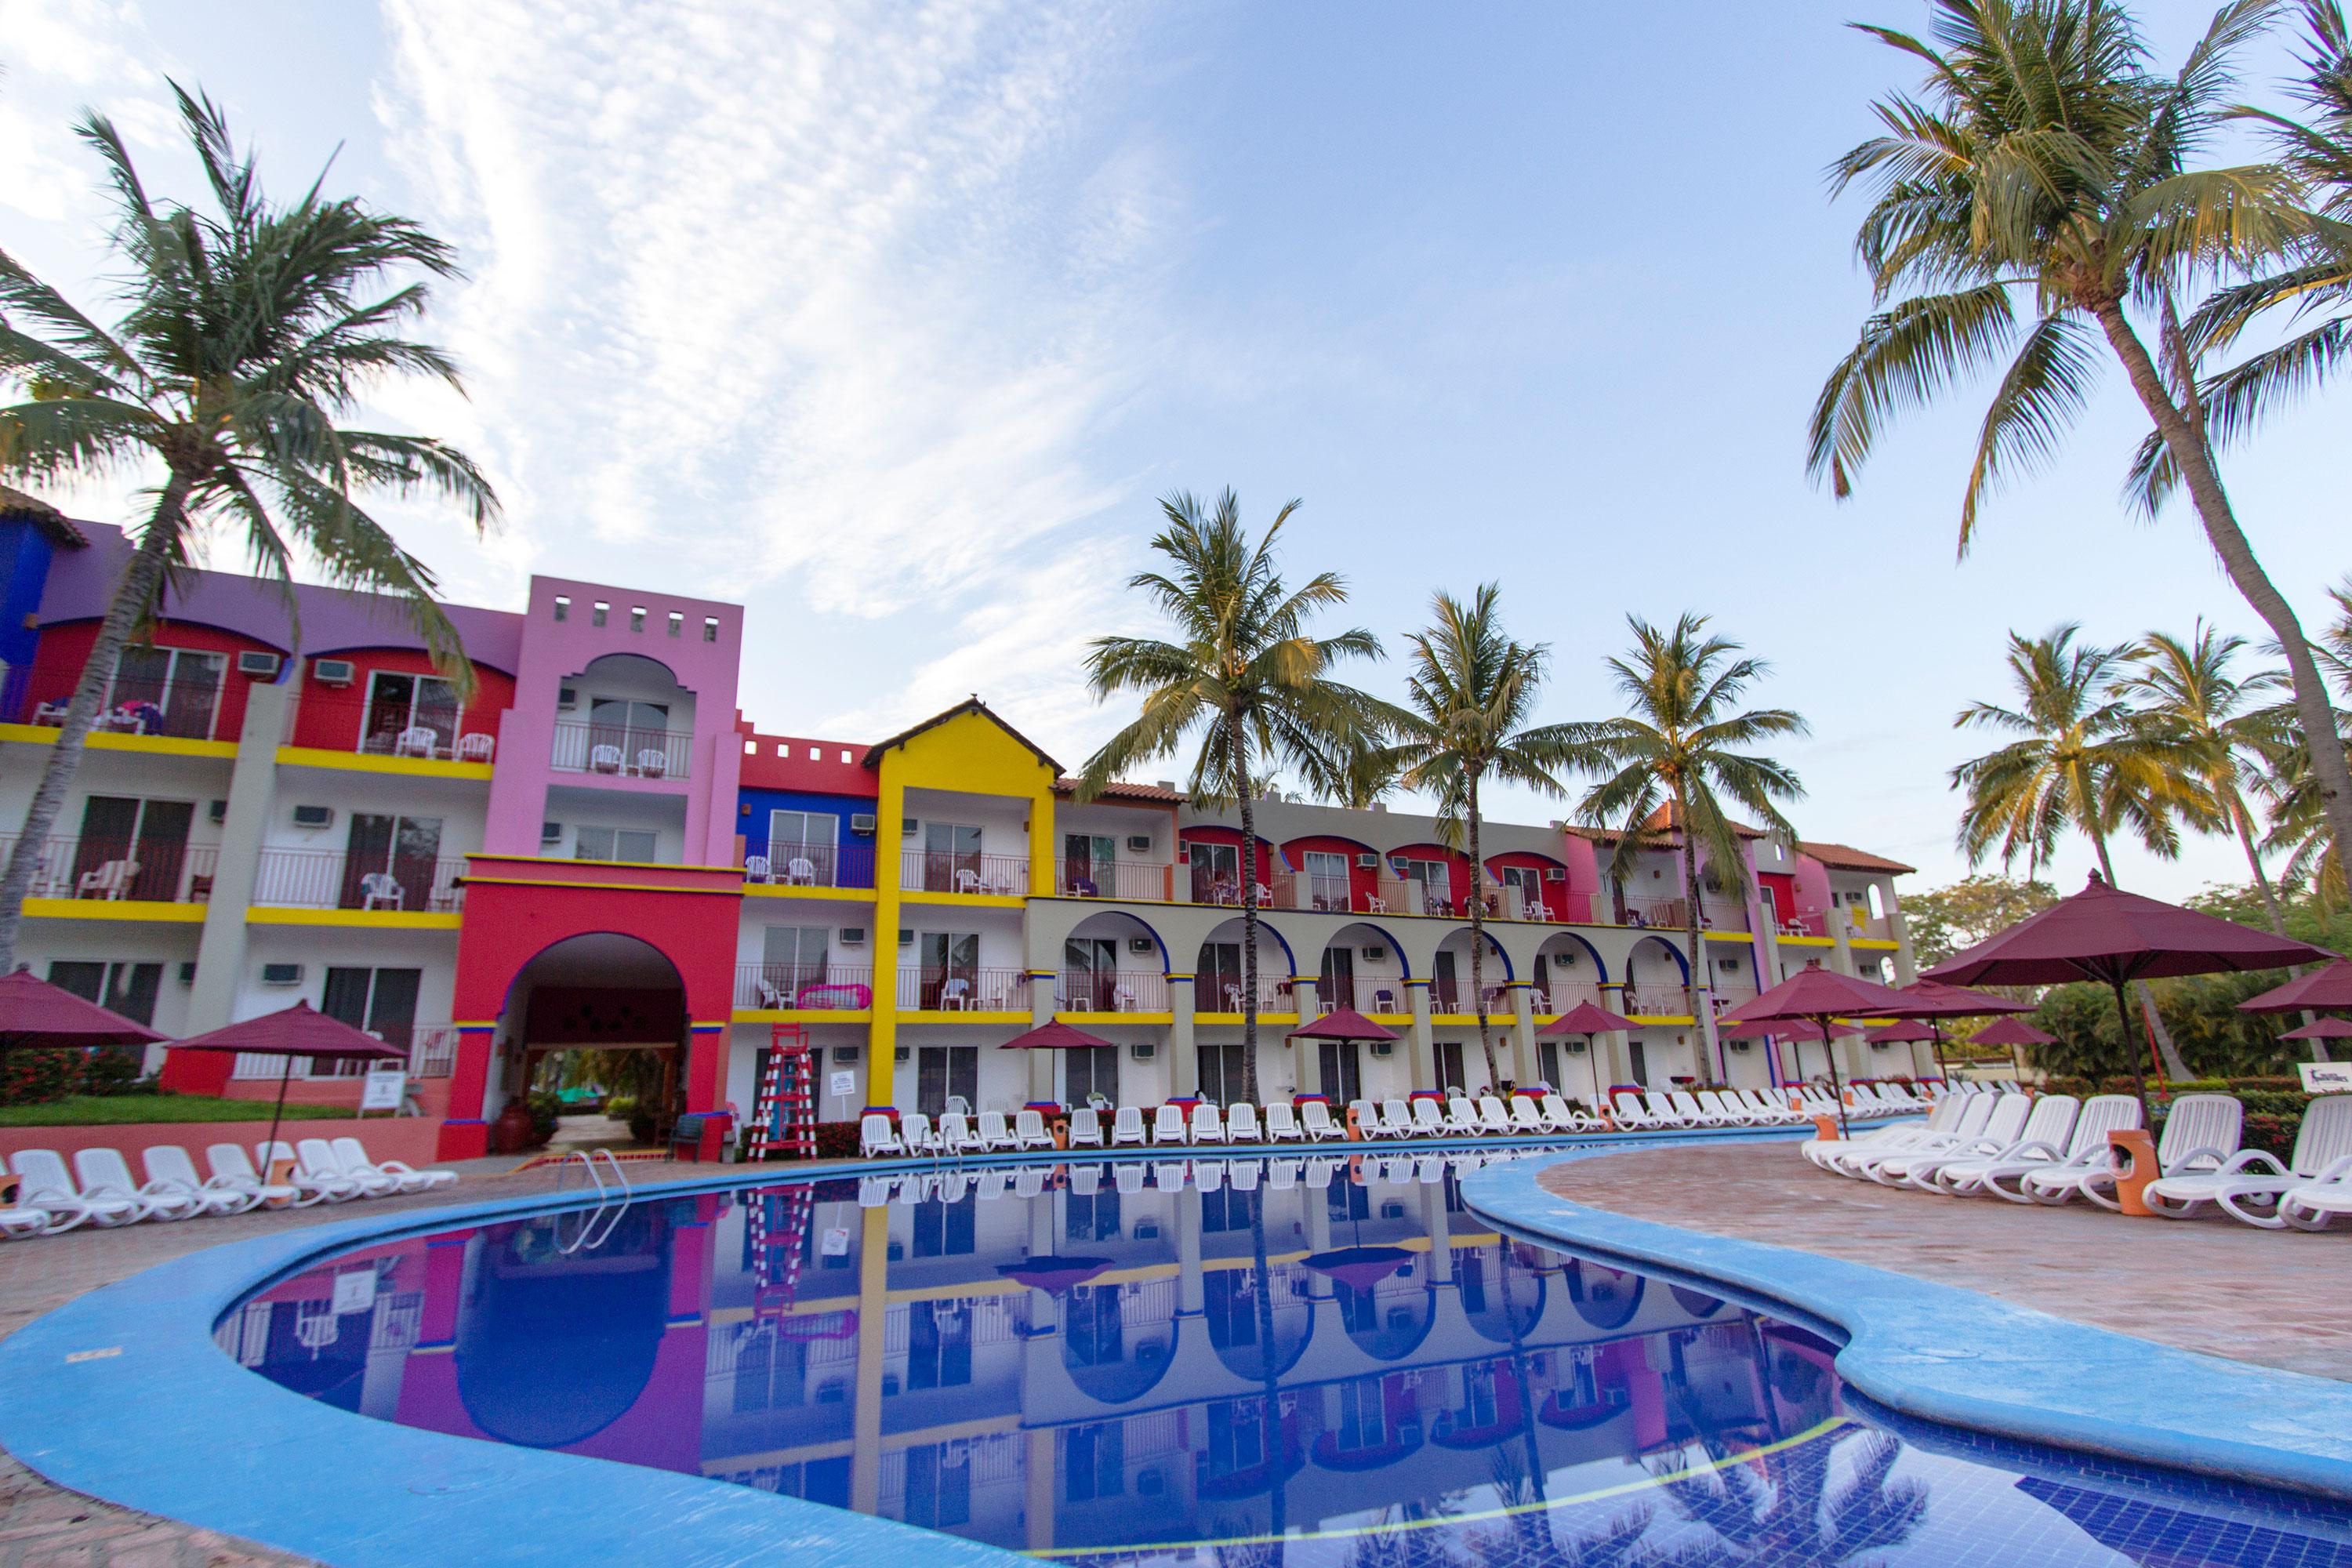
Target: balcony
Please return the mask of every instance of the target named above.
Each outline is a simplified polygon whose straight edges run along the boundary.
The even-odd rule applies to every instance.
[[[1243,1010],[1244,990],[1240,973],[1210,970],[1197,974],[1194,986],[1195,1014],[1206,1013],[1239,1015]],[[1257,1008],[1260,1015],[1295,1013],[1297,1006],[1291,978],[1263,973],[1259,976]]]
[[[1608,1006],[1595,984],[1561,981],[1554,981],[1546,988],[1535,990],[1531,998],[1534,1011],[1541,1015],[1560,1016],[1581,1005]]]
[[[261,853],[252,900],[253,904],[303,909],[420,912],[453,912],[462,909],[465,858],[353,858],[336,850],[268,849]]]
[[[1820,911],[1796,913],[1781,918],[1777,934],[1788,937],[1804,937],[1827,939],[1830,933],[1826,916]]]
[[[555,722],[551,767],[558,771],[604,776],[643,779],[688,778],[694,736],[688,732],[617,723],[560,720]]]
[[[193,675],[172,679],[119,676],[110,686],[90,732],[214,740],[220,705],[219,669],[212,665],[210,679]],[[81,675],[79,667],[52,668],[38,665],[10,668],[0,689],[0,716],[10,721],[51,728],[62,728],[68,702]]]
[[[901,886],[906,889],[968,895],[1024,896],[1029,891],[1029,860],[1025,855],[917,850],[902,850]]]
[[[1368,1014],[1375,1013],[1400,1014],[1411,1009],[1407,989],[1402,977],[1366,976],[1322,979],[1317,982],[1317,1005],[1324,1013],[1347,1008]]]
[[[1191,903],[1239,909],[1243,903],[1242,889],[1236,875],[1213,871],[1206,866],[1194,864],[1187,868],[1188,874],[1179,879],[1180,885],[1188,882]],[[1301,908],[1298,876],[1285,867],[1259,867],[1256,905],[1263,910]]]
[[[1134,861],[1093,862],[1064,858],[1056,861],[1056,883],[1062,897],[1151,902],[1172,902],[1178,896],[1180,878],[1175,865]],[[1189,873],[1182,880],[1189,883]]]
[[[452,1074],[461,1035],[455,1026],[445,1024],[403,1026],[369,1030],[388,1046],[409,1050],[406,1071],[412,1079],[446,1079]],[[278,1079],[285,1073],[285,1058],[277,1055],[240,1053],[233,1059],[231,1079]],[[304,1068],[296,1077],[315,1079],[363,1077],[373,1063],[360,1061],[312,1062],[310,1058],[299,1058]]]
[[[1056,1009],[1062,1011],[1097,1013],[1160,1013],[1171,1010],[1165,974],[1153,971],[1066,970],[1059,975],[1056,987]]]
[[[872,1006],[871,968],[865,965],[830,964],[819,966],[787,963],[753,963],[738,965],[733,1006],[742,1009],[793,1012],[867,1010]]]
[[[50,837],[26,896],[36,899],[147,901],[201,904],[208,901],[214,888],[218,847],[160,841],[85,837]],[[13,856],[18,835],[0,836],[0,857]]]
[[[874,847],[867,842],[838,845],[801,845],[776,847],[769,855],[747,856],[744,868],[746,884],[815,888],[871,889],[874,885]]]
[[[1615,900],[1613,920],[1605,922],[1633,929],[1684,930],[1688,925],[1686,906],[1684,900],[1623,897]]]
[[[461,712],[453,706],[424,701],[372,700],[365,695],[308,688],[289,705],[284,743],[295,747],[371,756],[487,764],[493,761],[499,710],[485,709]]]
[[[1644,1017],[1675,1017],[1690,1016],[1689,993],[1681,985],[1643,984],[1627,987],[1623,993],[1625,1016]]]
[[[1431,1006],[1433,1013],[1461,1015],[1472,1013],[1469,999],[1472,994],[1468,981],[1440,976],[1431,984]],[[1502,984],[1491,984],[1484,988],[1485,1010],[1490,1016],[1507,1015],[1511,1011],[1507,994]]]
[[[940,1012],[1029,1012],[1031,1005],[1027,971],[1017,968],[936,968],[921,966],[900,968],[898,978],[898,1006],[900,1011]]]
[[[1749,929],[1748,913],[1744,904],[1726,898],[1703,897],[1701,902],[1702,929],[1729,932],[1747,932]]]

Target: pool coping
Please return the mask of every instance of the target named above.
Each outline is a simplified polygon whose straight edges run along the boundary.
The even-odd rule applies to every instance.
[[[1840,1377],[1868,1398],[1903,1415],[2010,1439],[2352,1501],[2352,1384],[2228,1360],[2095,1327],[1967,1289],[1806,1251],[1686,1230],[1580,1204],[1542,1188],[1539,1173],[1559,1163],[1619,1152],[1604,1148],[1574,1150],[1486,1166],[1462,1178],[1463,1200],[1482,1217],[1529,1238],[1621,1260],[1632,1268],[1713,1282],[1772,1310],[1832,1326],[1843,1342],[1835,1361]]]
[[[108,1501],[351,1568],[408,1568],[417,1562],[541,1563],[563,1554],[580,1562],[736,1564],[756,1552],[792,1552],[800,1568],[870,1563],[891,1551],[934,1552],[925,1568],[1003,1568],[1034,1559],[960,1537],[711,1479],[401,1426],[321,1405],[256,1375],[219,1351],[213,1326],[238,1300],[324,1257],[409,1236],[597,1206],[596,1191],[579,1189],[406,1210],[225,1243],[145,1269],[73,1299],[0,1340],[0,1447],[54,1484]],[[1243,1152],[1052,1151],[965,1161],[905,1158],[802,1166],[738,1164],[637,1190],[632,1201],[656,1201],[805,1178],[821,1181],[939,1170],[1143,1160],[1483,1152],[1492,1138],[1259,1146]],[[1603,1150],[1796,1134],[1721,1129],[1604,1136]]]

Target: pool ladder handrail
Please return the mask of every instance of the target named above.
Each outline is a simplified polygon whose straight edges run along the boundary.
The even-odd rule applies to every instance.
[[[559,1251],[567,1256],[603,1246],[634,1202],[633,1189],[624,1168],[608,1149],[575,1151],[558,1166],[557,1191],[563,1191],[575,1162],[597,1189],[597,1203],[587,1212],[578,1235],[567,1245],[560,1236],[564,1215],[557,1215],[556,1223]],[[608,1184],[595,1157],[601,1156],[614,1181]],[[617,1200],[613,1194],[615,1185],[619,1191]]]

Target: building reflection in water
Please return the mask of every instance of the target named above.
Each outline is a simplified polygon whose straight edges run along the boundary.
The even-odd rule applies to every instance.
[[[595,1226],[573,1213],[406,1239],[337,1259],[266,1290],[221,1321],[222,1348],[280,1384],[362,1415],[433,1430],[709,1476],[1055,1557],[1109,1562],[1213,1557],[1235,1568],[1282,1563],[1393,1568],[1425,1563],[1618,1564],[2241,1563],[2264,1561],[2224,1528],[2236,1503],[2117,1485],[2050,1455],[2026,1464],[1907,1447],[1846,1408],[1829,1345],[1803,1330],[1695,1290],[1503,1237],[1463,1206],[1459,1160],[1390,1155],[955,1170],[643,1201]],[[2263,1499],[2246,1504],[2276,1536],[2280,1506],[2303,1564],[2352,1563],[2326,1513]]]

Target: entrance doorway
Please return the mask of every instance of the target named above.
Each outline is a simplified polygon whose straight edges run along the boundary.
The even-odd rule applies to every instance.
[[[667,956],[642,939],[610,932],[572,937],[546,948],[524,966],[510,987],[499,1026],[503,1067],[494,1081],[497,1103],[485,1104],[484,1115],[495,1121],[507,1099],[520,1091],[555,1093],[582,1108],[620,1100],[638,1139],[665,1144],[685,1103],[688,1025],[683,982]]]

